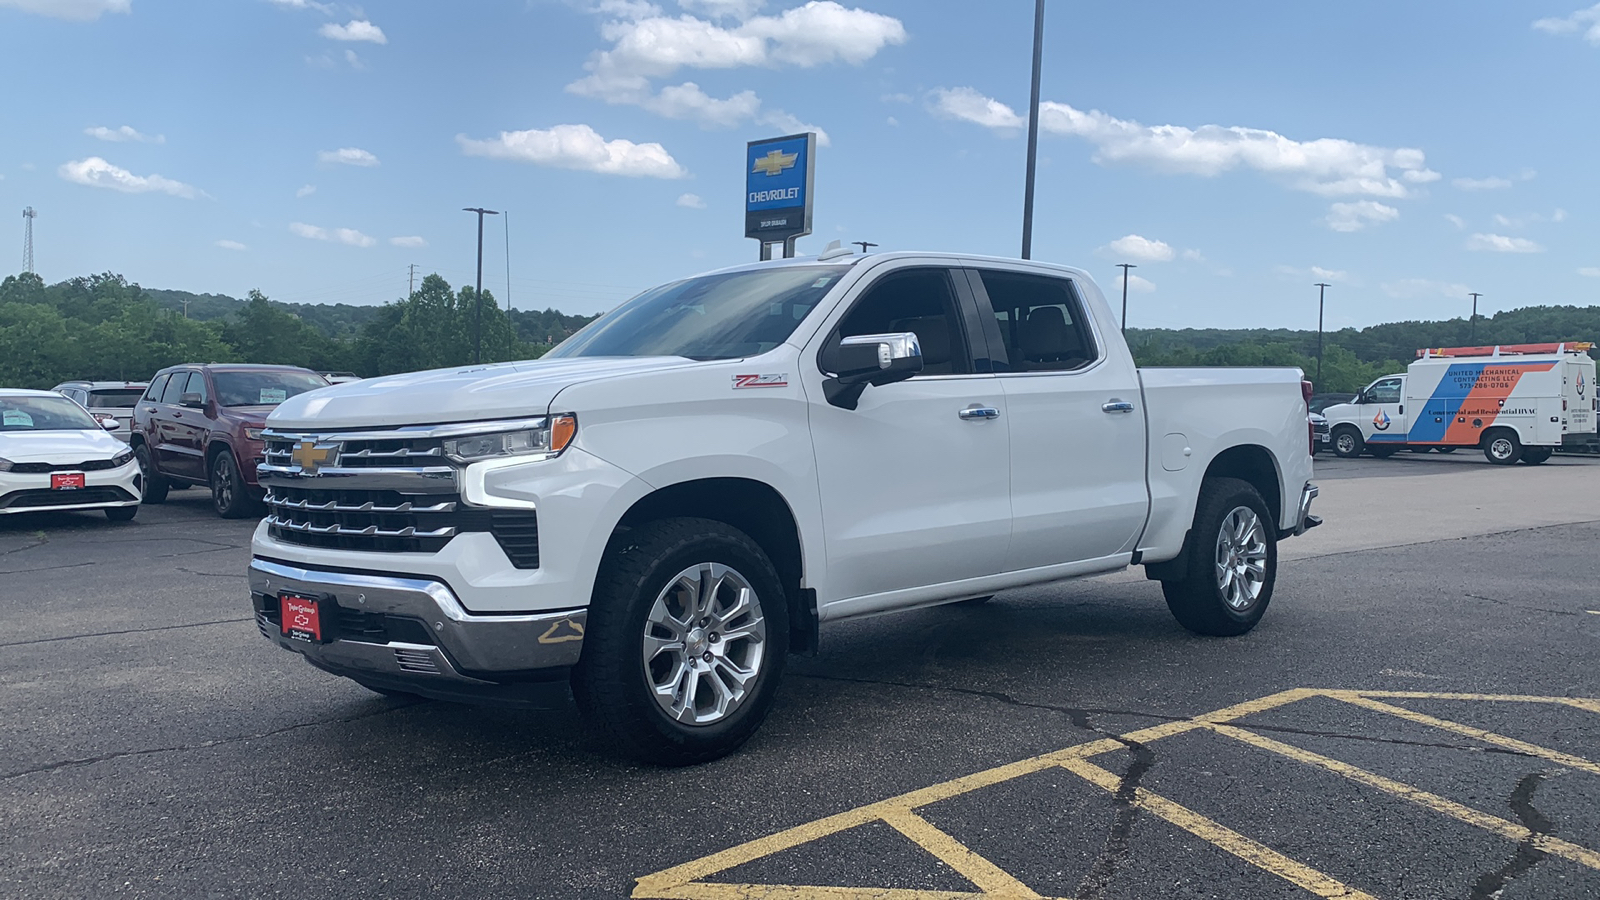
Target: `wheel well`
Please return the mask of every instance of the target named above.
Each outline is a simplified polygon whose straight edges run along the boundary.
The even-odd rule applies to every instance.
[[[1479,445],[1480,449],[1486,447],[1488,444],[1497,433],[1504,432],[1511,436],[1513,440],[1520,444],[1520,436],[1515,428],[1507,426],[1495,426],[1484,430],[1480,438]]]
[[[621,531],[666,518],[687,517],[711,519],[741,530],[761,546],[774,566],[784,586],[790,614],[791,652],[815,652],[818,623],[813,592],[801,588],[804,571],[798,527],[789,505],[775,489],[761,482],[739,478],[711,478],[680,483],[660,489],[637,501],[620,520],[612,539]]]
[[[1259,445],[1240,445],[1228,449],[1213,459],[1205,474],[1204,478],[1229,477],[1241,479],[1255,487],[1272,511],[1275,519],[1282,516],[1282,496],[1276,464],[1270,452]]]
[[[1361,430],[1355,425],[1348,423],[1340,423],[1332,428],[1330,433],[1347,432],[1354,432],[1359,435]]]
[[[232,449],[230,445],[223,441],[212,441],[207,447],[205,457],[206,469],[206,473],[209,477],[210,468],[217,457],[223,453],[231,453]]]

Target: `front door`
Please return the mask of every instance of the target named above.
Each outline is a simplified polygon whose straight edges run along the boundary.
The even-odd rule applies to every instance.
[[[1373,383],[1364,393],[1361,404],[1362,428],[1364,438],[1369,444],[1404,443],[1407,437],[1406,419],[1403,393],[1404,377],[1392,376]]]
[[[1021,570],[1111,557],[1132,551],[1144,526],[1149,504],[1145,468],[1145,420],[1137,373],[1129,356],[1110,353],[1091,325],[1083,298],[1071,279],[986,267],[968,272],[980,311],[995,322],[1004,351],[1006,372],[998,376],[1006,395],[1012,459],[1011,488],[1014,521],[1007,570]]]
[[[951,269],[913,266],[894,269],[875,278],[807,350],[802,362],[822,503],[829,573],[822,604],[974,578],[1003,572],[1011,528],[1009,443],[1006,398],[993,374],[975,372],[974,359],[987,359],[987,348],[974,353]],[[905,332],[917,334],[926,366],[921,374],[899,383],[867,388],[853,411],[826,402],[822,387],[832,351],[844,336]],[[892,596],[869,606],[882,609],[900,605]]]

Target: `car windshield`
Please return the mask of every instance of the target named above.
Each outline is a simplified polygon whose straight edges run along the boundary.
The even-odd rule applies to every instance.
[[[226,407],[255,406],[274,406],[291,397],[326,386],[328,382],[316,373],[299,371],[239,371],[235,372],[219,372],[214,375],[219,404]]]
[[[546,354],[546,358],[672,356],[701,360],[742,358],[763,353],[783,343],[846,271],[839,266],[788,266],[697,277],[665,285],[646,291],[599,318]]]
[[[134,388],[130,389],[106,389],[91,391],[88,396],[88,408],[98,408],[125,409],[134,407],[144,392],[144,388]]]
[[[99,430],[100,426],[84,409],[74,402],[62,397],[0,396],[0,432],[22,432]]]

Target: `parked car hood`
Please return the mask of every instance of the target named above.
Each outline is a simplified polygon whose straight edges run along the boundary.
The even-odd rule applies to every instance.
[[[15,462],[41,462],[59,464],[71,464],[95,460],[108,459],[126,450],[128,445],[100,429],[90,430],[22,432],[0,432],[0,457]]]
[[[374,378],[322,388],[285,400],[269,416],[267,426],[277,429],[302,429],[355,428],[459,422],[544,415],[556,394],[570,385],[615,376],[688,367],[700,364],[682,357],[612,357],[537,360],[433,370]]]

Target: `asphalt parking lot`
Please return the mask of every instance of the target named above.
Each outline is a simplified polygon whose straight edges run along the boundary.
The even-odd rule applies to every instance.
[[[1155,586],[1133,573],[1001,595],[987,605],[943,607],[826,627],[820,656],[794,659],[773,716],[743,752],[701,768],[662,771],[612,760],[583,737],[570,699],[556,690],[544,709],[504,710],[387,699],[313,669],[259,637],[250,619],[243,576],[252,524],[215,519],[201,491],[182,491],[123,526],[86,513],[0,519],[0,897],[327,897],[950,898],[968,896],[1110,898],[1582,898],[1600,894],[1600,460],[1555,458],[1542,467],[1488,467],[1477,453],[1318,461],[1325,526],[1285,545],[1277,593],[1261,627],[1241,639],[1198,639],[1172,621]]]

